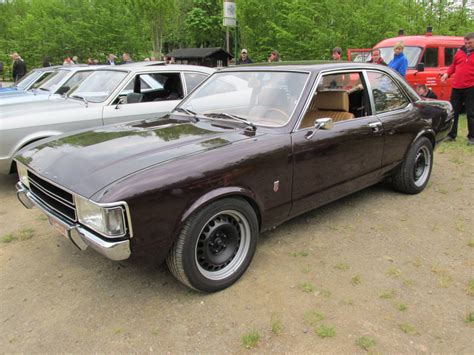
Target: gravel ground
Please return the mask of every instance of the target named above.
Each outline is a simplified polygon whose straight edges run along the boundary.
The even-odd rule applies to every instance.
[[[81,252],[54,231],[38,210],[26,210],[16,200],[14,188],[16,176],[0,177],[0,348],[2,353],[137,353],[158,352],[225,353],[315,352],[349,353],[369,351],[379,353],[474,353],[474,321],[474,288],[474,147],[466,147],[464,138],[455,143],[444,143],[436,153],[434,170],[428,188],[419,195],[410,196],[397,193],[385,184],[377,185],[295,219],[261,236],[255,257],[249,269],[239,282],[224,291],[214,294],[203,294],[191,291],[177,282],[163,265],[142,264],[136,261],[112,262],[91,251]]]

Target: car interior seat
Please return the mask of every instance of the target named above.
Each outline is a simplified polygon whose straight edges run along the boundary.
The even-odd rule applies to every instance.
[[[135,103],[139,103],[143,101],[144,97],[144,94],[140,93],[132,92],[127,94],[127,104]]]
[[[354,118],[354,114],[349,111],[349,98],[348,93],[344,90],[330,90],[326,91],[321,91],[316,93],[306,113],[300,128],[310,127],[314,126],[314,121],[319,118],[332,118],[334,122],[349,120]]]

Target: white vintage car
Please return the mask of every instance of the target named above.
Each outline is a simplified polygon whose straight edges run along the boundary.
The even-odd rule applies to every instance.
[[[12,158],[17,151],[28,144],[43,138],[59,135],[65,132],[134,120],[160,117],[171,111],[195,87],[212,73],[214,69],[205,67],[188,65],[140,64],[136,63],[122,66],[103,66],[90,73],[85,79],[69,89],[68,93],[55,99],[21,104],[3,106],[0,111],[0,173],[5,174],[16,171]]]

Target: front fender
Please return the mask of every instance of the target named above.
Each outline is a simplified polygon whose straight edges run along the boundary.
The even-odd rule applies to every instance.
[[[63,134],[63,132],[55,131],[42,131],[40,132],[35,132],[24,137],[18,142],[11,152],[11,156],[12,156],[21,149],[27,145],[37,141],[43,139],[58,135]]]
[[[263,205],[258,196],[250,190],[246,188],[237,186],[229,186],[225,187],[222,187],[208,192],[199,198],[188,208],[185,211],[182,215],[180,221],[181,226],[186,220],[191,215],[196,211],[206,205],[216,200],[227,197],[232,196],[240,196],[252,202],[253,207],[258,209],[256,212],[257,216],[261,216],[261,212],[263,209]]]

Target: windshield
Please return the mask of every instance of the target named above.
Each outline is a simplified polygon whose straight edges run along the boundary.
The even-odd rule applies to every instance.
[[[57,87],[60,82],[69,74],[69,70],[59,70],[55,72],[50,76],[48,78],[47,76],[46,80],[39,82],[32,86],[35,88],[37,88],[41,90],[50,91],[54,91],[59,87]]]
[[[223,113],[238,116],[256,125],[272,127],[284,126],[289,120],[299,100],[308,77],[309,73],[266,71],[246,71],[244,72],[225,72],[217,73],[195,91],[191,95],[181,107],[194,112],[198,115],[211,116],[216,113]]]
[[[68,96],[71,97],[77,96],[85,99],[91,102],[101,102],[105,101],[116,88],[123,79],[127,76],[128,72],[103,70],[100,70],[92,73],[74,89],[70,91]]]
[[[406,57],[408,61],[408,67],[412,68],[416,67],[417,64],[419,60],[420,55],[422,51],[422,48],[418,47],[410,47],[408,46],[404,48],[403,52]],[[388,65],[393,58],[394,54],[394,48],[392,47],[383,47],[379,48],[376,48],[381,51],[381,55],[384,61],[385,61]]]
[[[16,87],[21,89],[25,89],[34,81],[35,81],[38,76],[39,75],[37,71],[31,71],[26,75],[19,81],[15,84]]]

